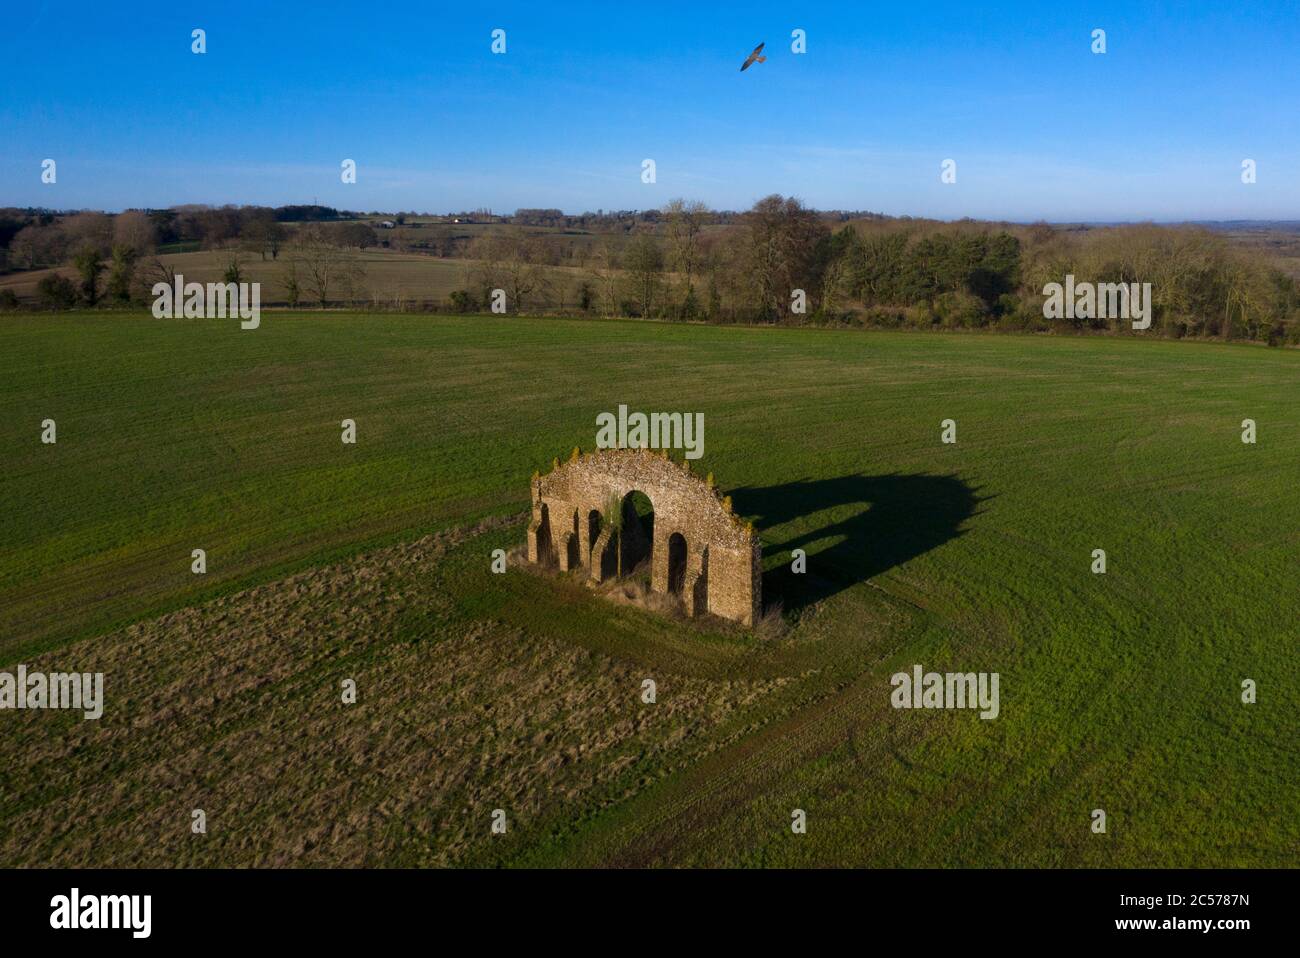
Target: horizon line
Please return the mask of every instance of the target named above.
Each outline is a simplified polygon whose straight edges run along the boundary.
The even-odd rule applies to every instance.
[[[522,211],[554,211],[567,218],[622,215],[638,215],[649,212],[664,213],[663,207],[599,209],[573,212],[557,207],[518,207],[510,211],[496,211],[488,207],[442,211],[420,210],[370,210],[352,209],[314,202],[288,202],[273,206],[260,203],[216,203],[184,202],[165,206],[85,207],[62,207],[8,204],[0,205],[0,209],[56,215],[68,215],[90,212],[118,215],[127,212],[148,212],[170,211],[186,208],[209,209],[282,209],[298,207],[317,207],[356,216],[403,215],[450,217],[478,214],[509,219]],[[885,213],[871,210],[836,207],[821,208],[808,206],[809,211],[819,214],[856,214],[861,218],[872,217],[889,220],[917,220],[948,224],[967,222],[1004,223],[1009,225],[1090,226],[1246,224],[1300,225],[1300,215],[1268,218],[1250,217],[1182,218],[1078,219],[1020,218],[971,216],[943,217],[903,213]],[[709,206],[706,213],[739,216],[745,215],[750,210],[717,208]]]

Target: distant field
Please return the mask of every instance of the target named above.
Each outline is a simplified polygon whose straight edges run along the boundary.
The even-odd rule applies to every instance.
[[[1283,866],[1300,856],[1300,684],[1295,681],[1300,595],[1300,355],[1296,351],[1134,340],[855,333],[543,319],[272,311],[255,332],[224,321],[157,321],[143,313],[0,316],[0,667],[104,670],[108,705],[98,723],[37,711],[6,715],[0,782],[0,864]],[[520,567],[490,575],[489,552],[522,543],[529,475],[576,445],[593,446],[596,414],[618,406],[705,413],[703,460],[765,540],[766,596],[783,603],[786,633],[768,638],[719,624],[673,622]],[[889,675],[917,663],[929,670],[1000,672],[1001,716],[891,709]],[[208,811],[209,835],[189,835],[190,810]],[[489,836],[492,809],[507,809],[509,834]],[[807,576],[788,573],[791,548],[807,550]],[[358,705],[339,704],[341,679],[358,681]],[[191,549],[207,549],[208,575],[190,574]],[[658,704],[639,703],[643,677],[659,682]],[[339,442],[341,419],[357,420],[357,446]],[[808,834],[790,834],[791,809],[807,810]],[[58,444],[39,443],[42,419],[57,420]],[[1240,703],[1241,679],[1258,682],[1258,704]],[[957,421],[958,443],[940,444],[941,420]],[[1258,444],[1240,442],[1242,419],[1257,420]],[[1108,552],[1107,575],[1089,572],[1094,548]],[[1094,808],[1107,810],[1108,834],[1090,833]]]
[[[1294,279],[1300,279],[1300,231],[1294,228],[1287,230],[1276,228],[1265,229],[1261,228],[1225,231],[1233,243],[1241,248],[1248,249],[1263,257]]]

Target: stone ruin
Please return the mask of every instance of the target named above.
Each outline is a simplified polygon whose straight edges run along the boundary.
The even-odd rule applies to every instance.
[[[721,497],[710,483],[690,473],[688,462],[675,463],[665,455],[645,449],[607,449],[584,454],[575,449],[572,457],[545,476],[534,474],[531,485],[532,513],[527,544],[530,563],[556,563],[562,572],[584,568],[595,584],[628,574],[646,558],[650,559],[651,591],[679,595],[687,613],[693,616],[708,612],[752,627],[761,617],[761,545],[752,525],[733,515],[729,497]],[[633,498],[638,491],[650,501],[652,520],[645,524],[638,515]],[[619,510],[617,521],[610,521],[612,511]]]

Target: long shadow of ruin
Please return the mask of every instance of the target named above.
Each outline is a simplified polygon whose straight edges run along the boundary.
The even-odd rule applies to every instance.
[[[804,532],[784,541],[769,541],[765,535],[764,558],[785,554],[788,559],[764,574],[763,591],[766,606],[780,599],[786,611],[794,611],[821,600],[915,558],[963,534],[962,524],[976,514],[976,506],[990,497],[977,497],[975,488],[955,476],[890,474],[881,476],[850,475],[831,479],[805,479],[774,486],[741,488],[730,492],[736,513],[753,519],[760,530],[771,530],[796,519],[832,508],[861,505],[851,516]],[[807,572],[793,573],[788,555],[798,547],[807,552]]]

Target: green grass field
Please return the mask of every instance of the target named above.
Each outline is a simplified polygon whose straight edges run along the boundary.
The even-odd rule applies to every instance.
[[[837,332],[507,318],[267,312],[256,332],[229,321],[157,321],[144,314],[7,316],[0,323],[0,665],[106,671],[107,711],[98,723],[48,711],[0,714],[7,760],[0,769],[0,864],[1287,866],[1300,858],[1297,644],[1300,615],[1300,353],[1259,348],[1111,339]],[[515,565],[504,577],[488,573],[490,550],[522,543],[530,474],[576,446],[593,447],[596,415],[618,407],[704,412],[706,469],[763,534],[766,599],[781,599],[788,628],[773,638],[715,624],[674,622]],[[917,662],[928,670],[1000,672],[1002,714],[891,709],[889,676]],[[338,704],[342,677],[358,679],[359,704]],[[188,833],[192,808],[207,809],[209,835]],[[789,573],[790,549],[807,550],[808,575]],[[506,836],[489,835],[491,810],[511,816]],[[659,682],[657,705],[639,703],[642,678]],[[193,548],[207,550],[208,574],[190,574]],[[57,445],[39,442],[43,419],[57,420]],[[791,834],[793,808],[807,810],[808,834]],[[340,443],[342,419],[357,421],[357,445]],[[957,421],[957,444],[939,442],[943,419]],[[1258,682],[1258,703],[1240,702],[1244,678]],[[1090,832],[1094,808],[1107,811],[1107,834]],[[1242,444],[1244,418],[1258,422],[1258,443]],[[1107,551],[1107,574],[1090,572],[1095,548]]]

